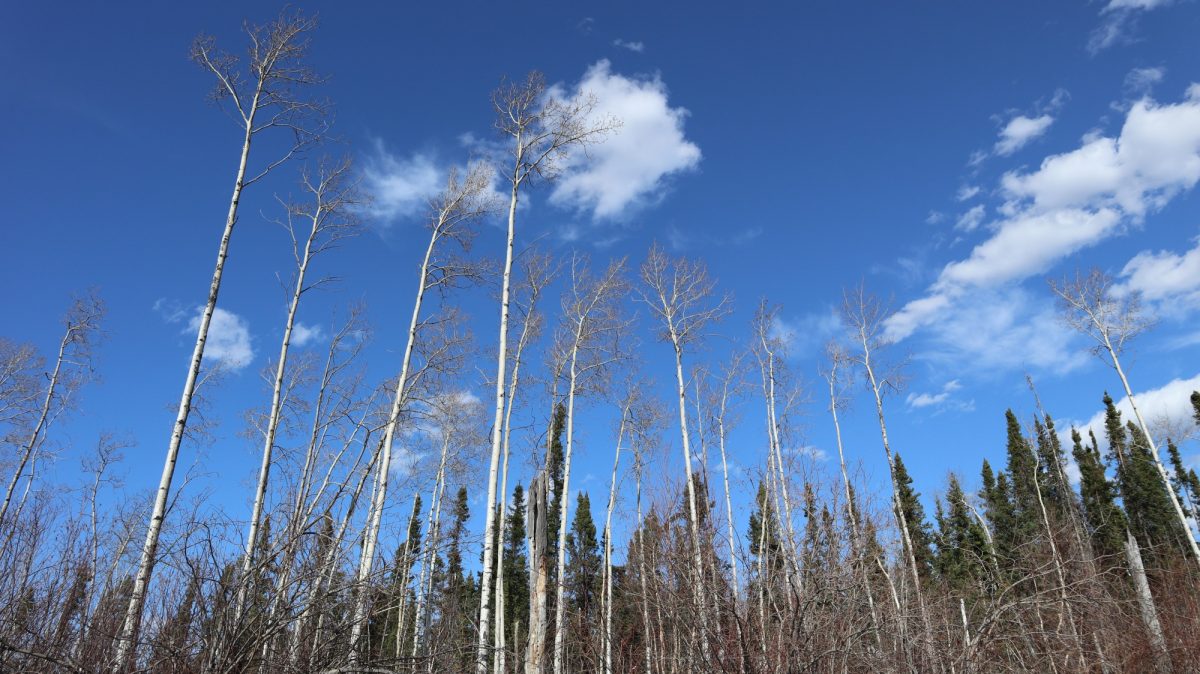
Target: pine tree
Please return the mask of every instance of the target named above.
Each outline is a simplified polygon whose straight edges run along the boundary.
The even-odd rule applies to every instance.
[[[1126,496],[1126,507],[1135,523],[1135,536],[1140,532],[1147,547],[1162,546],[1161,552],[1165,554],[1167,549],[1177,546],[1186,551],[1186,536],[1191,535],[1180,527],[1172,502],[1154,461],[1148,440],[1137,425],[1129,421],[1127,428],[1130,439],[1128,447],[1128,472],[1130,484],[1130,494]]]
[[[756,558],[762,557],[762,567],[770,574],[781,570],[783,562],[783,548],[779,533],[778,524],[765,484],[760,481],[756,497],[756,510],[751,513],[748,525],[747,536],[750,552]]]
[[[934,567],[934,558],[931,546],[933,535],[920,500],[920,495],[913,488],[913,482],[902,461],[899,453],[894,453],[894,478],[896,486],[899,507],[907,524],[919,576],[925,582],[931,578]]]
[[[1104,464],[1093,434],[1091,447],[1085,447],[1078,431],[1072,428],[1072,453],[1080,473],[1080,491],[1086,524],[1095,553],[1098,557],[1118,560],[1124,551],[1125,533],[1128,524],[1124,513],[1116,503],[1116,489],[1106,476]]]
[[[575,511],[566,542],[567,563],[564,573],[565,592],[564,599],[569,619],[565,635],[574,639],[567,661],[569,665],[566,671],[583,671],[597,656],[598,639],[596,627],[600,622],[600,599],[603,563],[590,506],[590,497],[585,493],[579,493]]]
[[[1010,409],[1005,412],[1007,432],[1007,472],[1011,481],[1011,492],[1014,511],[1014,542],[1019,545],[1029,542],[1036,537],[1041,526],[1041,516],[1038,501],[1038,465],[1028,441],[1022,433],[1021,426],[1014,413]]]
[[[1065,517],[1070,509],[1075,506],[1072,502],[1074,498],[1070,485],[1066,482],[1064,469],[1065,455],[1052,418],[1047,413],[1043,421],[1035,418],[1035,429],[1040,472],[1039,477],[1044,502],[1052,514]]]
[[[985,578],[988,565],[988,555],[986,535],[977,519],[973,517],[957,476],[950,474],[946,495],[947,511],[939,514],[939,528],[937,566],[940,578],[955,588],[964,589],[975,587]]]
[[[507,537],[502,550],[504,557],[504,587],[505,601],[504,612],[506,629],[510,632],[509,639],[514,628],[518,630],[517,639],[507,645],[516,653],[522,652],[522,636],[528,629],[529,595],[529,574],[525,550],[526,525],[525,520],[525,499],[523,487],[518,483],[513,491],[506,527]]]
[[[1193,391],[1190,397],[1190,399],[1194,412],[1194,418],[1197,424],[1200,425],[1200,391]]]
[[[1007,566],[1012,559],[1016,544],[1016,532],[1014,507],[1009,495],[1009,486],[1007,477],[1002,470],[997,476],[988,462],[984,460],[981,472],[983,487],[981,495],[986,506],[986,517],[992,530],[995,553],[1002,567]]]
[[[452,521],[446,537],[446,552],[444,565],[439,558],[435,571],[435,580],[439,585],[438,610],[440,630],[450,641],[449,645],[455,650],[453,667],[443,664],[441,668],[467,672],[473,651],[474,635],[473,620],[478,598],[473,577],[466,574],[463,563],[463,546],[469,514],[468,492],[465,486],[460,486],[452,506]]]

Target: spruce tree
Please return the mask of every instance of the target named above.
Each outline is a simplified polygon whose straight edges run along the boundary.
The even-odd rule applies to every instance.
[[[514,628],[518,629],[516,641],[507,645],[516,653],[521,653],[522,637],[528,630],[529,594],[529,575],[525,550],[526,525],[525,520],[525,497],[523,487],[519,484],[514,487],[507,522],[507,538],[503,545],[505,602],[504,611],[506,628],[510,633],[507,637],[512,640],[511,632]]]
[[[1016,532],[1014,507],[1009,495],[1008,477],[1002,471],[996,476],[988,462],[984,460],[981,472],[983,487],[981,495],[986,506],[986,517],[992,530],[994,549],[1000,565],[1004,566],[1011,562],[1016,543]]]
[[[1190,534],[1181,528],[1168,492],[1155,463],[1148,440],[1137,425],[1130,421],[1127,425],[1130,439],[1128,450],[1130,490],[1134,500],[1130,504],[1130,497],[1126,496],[1126,507],[1133,510],[1130,514],[1136,525],[1135,535],[1140,531],[1148,547],[1162,546],[1161,552],[1165,553],[1167,549],[1177,546],[1186,551],[1186,536]]]
[[[906,469],[899,453],[895,453],[893,474],[896,485],[898,505],[907,525],[912,547],[912,555],[916,562],[919,577],[925,582],[931,578],[934,566],[933,552],[931,548],[932,532],[920,500],[920,495],[913,488],[913,482]]]
[[[940,578],[959,590],[975,587],[985,578],[988,565],[988,554],[986,534],[978,521],[972,514],[957,476],[950,474],[946,495],[946,511],[941,515],[937,564]]]
[[[1084,447],[1079,431],[1072,428],[1072,453],[1080,473],[1080,491],[1086,525],[1096,556],[1118,560],[1124,551],[1125,533],[1128,524],[1124,513],[1116,503],[1116,489],[1107,477],[1102,459],[1093,434],[1091,447]]]
[[[1022,432],[1020,424],[1011,409],[1006,411],[1007,445],[1007,470],[1011,484],[1012,503],[1014,508],[1014,542],[1019,545],[1029,542],[1035,538],[1041,526],[1041,516],[1038,501],[1038,465],[1029,443]]]
[[[747,536],[750,552],[756,559],[762,557],[762,566],[769,575],[782,569],[783,557],[783,549],[778,527],[778,522],[764,482],[760,482],[756,496],[756,509],[751,513],[748,524]]]

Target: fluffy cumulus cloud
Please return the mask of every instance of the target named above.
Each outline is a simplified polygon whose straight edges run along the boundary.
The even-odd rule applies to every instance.
[[[670,106],[666,85],[657,77],[627,77],[613,72],[608,60],[602,60],[589,68],[575,89],[568,94],[562,87],[552,90],[551,95],[568,96],[593,95],[598,103],[593,113],[597,121],[611,116],[621,120],[621,126],[601,143],[588,148],[587,155],[580,151],[572,157],[564,174],[556,184],[549,200],[556,205],[590,212],[594,220],[619,219],[634,209],[660,198],[671,176],[694,169],[701,160],[701,149],[684,135],[684,124],[689,113],[685,108]]]
[[[1192,427],[1194,410],[1191,405],[1190,396],[1193,391],[1200,390],[1200,374],[1186,379],[1175,379],[1156,389],[1135,393],[1134,399],[1156,442],[1163,443],[1168,435],[1177,438],[1180,430]],[[1075,424],[1086,440],[1089,429],[1095,434],[1102,449],[1107,447],[1104,425],[1104,409],[1099,409],[1088,421]],[[1114,395],[1115,405],[1122,415],[1123,420],[1137,422],[1128,397],[1119,397]],[[1064,428],[1064,437],[1069,439],[1069,428]]]
[[[1007,173],[1001,180],[1001,193],[1005,201],[999,209],[1000,219],[987,224],[988,238],[977,244],[966,258],[948,263],[925,295],[905,305],[886,325],[889,337],[903,340],[917,330],[946,319],[948,313],[980,304],[977,295],[1045,272],[1065,257],[1122,232],[1130,223],[1136,223],[1200,181],[1200,87],[1194,85],[1181,102],[1163,105],[1146,98],[1131,106],[1119,134],[1113,137],[1095,135],[1086,138],[1078,149],[1047,157],[1035,171]],[[1176,261],[1159,256],[1142,257],[1126,274],[1132,280],[1140,267],[1173,267]],[[1188,278],[1187,262],[1179,262],[1178,278]]]
[[[371,197],[370,214],[385,224],[401,218],[410,217],[424,209],[430,197],[434,196],[443,185],[445,178],[445,172],[430,155],[418,152],[407,156],[398,156],[388,152],[381,141],[376,141],[373,154],[366,160],[363,172],[363,187]]]
[[[1030,117],[1019,115],[1013,118],[1001,129],[999,138],[994,147],[995,153],[1001,156],[1008,156],[1019,150],[1035,139],[1045,134],[1055,120],[1050,114],[1044,114],[1037,117]]]
[[[229,370],[238,371],[250,364],[254,356],[248,322],[242,317],[230,311],[217,307],[214,311],[210,324],[204,354],[205,359]],[[199,328],[203,313],[203,307],[198,307],[196,313],[190,318],[184,334],[195,334]]]
[[[321,340],[324,336],[323,328],[319,325],[309,326],[297,321],[292,332],[291,344],[298,347],[302,347],[314,342]]]
[[[1167,251],[1143,251],[1130,260],[1121,271],[1122,282],[1117,289],[1125,292],[1132,291],[1140,293],[1145,299],[1152,301],[1170,300],[1175,301],[1182,300],[1185,304],[1194,305],[1200,298],[1200,239],[1196,239],[1193,247],[1180,255]]]

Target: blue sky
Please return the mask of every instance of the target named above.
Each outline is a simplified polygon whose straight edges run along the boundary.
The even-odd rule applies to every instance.
[[[1114,0],[1105,2],[785,4],[739,10],[694,3],[606,3],[603,7],[403,4],[305,5],[321,17],[310,61],[331,79],[323,91],[336,105],[337,152],[354,157],[376,199],[366,233],[320,261],[341,283],[306,300],[299,320],[308,327],[327,326],[351,302],[363,300],[377,338],[367,353],[368,378],[393,377],[423,236],[417,204],[444,173],[492,136],[489,93],[501,78],[539,69],[569,92],[582,85],[627,119],[621,135],[559,186],[533,193],[518,236],[561,255],[584,251],[598,262],[626,254],[638,265],[653,240],[677,254],[700,257],[736,300],[736,310],[701,358],[718,362],[749,335],[749,320],[760,296],[782,306],[779,330],[792,341],[791,367],[809,384],[800,442],[831,454],[834,448],[817,375],[821,343],[838,331],[832,316],[844,288],[862,281],[902,311],[890,326],[894,358],[909,357],[907,388],[888,401],[893,439],[925,495],[938,492],[952,469],[974,487],[981,458],[1003,459],[1003,409],[1032,413],[1023,375],[1033,374],[1047,409],[1063,421],[1089,422],[1116,378],[1056,321],[1044,278],[1098,265],[1145,295],[1160,324],[1137,343],[1129,363],[1135,391],[1165,390],[1152,414],[1183,416],[1187,392],[1199,384],[1200,206],[1193,189],[1200,176],[1200,10],[1194,1]],[[0,32],[2,172],[1,334],[49,350],[57,340],[58,318],[72,293],[95,286],[108,304],[107,338],[98,356],[102,380],[86,389],[78,412],[55,432],[62,451],[53,473],[64,482],[75,479],[79,454],[104,429],[130,437],[124,489],[133,496],[155,485],[191,343],[186,327],[208,284],[240,139],[226,116],[204,100],[211,82],[185,58],[191,39],[202,30],[238,51],[240,22],[268,20],[277,4],[71,6],[24,3],[7,8]],[[184,452],[203,474],[188,489],[211,490],[213,501],[240,518],[259,447],[242,436],[242,411],[268,401],[258,372],[277,349],[284,309],[276,278],[289,264],[286,237],[272,224],[274,195],[293,188],[292,168],[247,191],[220,302],[222,347],[209,355],[232,366],[209,411],[218,424],[211,446]],[[577,478],[599,509],[612,446],[604,404],[592,403],[582,411]],[[876,481],[883,472],[877,430],[864,388],[858,387],[845,425],[848,456]],[[496,318],[486,288],[455,298],[471,316],[482,370],[491,369]],[[762,463],[761,401],[745,402],[734,459],[747,467]],[[669,352],[645,335],[646,373],[670,382]],[[475,251],[494,258],[502,254],[502,232],[494,223],[483,228]],[[486,395],[473,366],[463,385]]]

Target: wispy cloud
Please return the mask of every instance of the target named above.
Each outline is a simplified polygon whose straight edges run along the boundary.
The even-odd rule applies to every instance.
[[[947,381],[937,393],[909,393],[906,399],[906,403],[910,409],[919,409],[932,408],[938,411],[949,409],[955,409],[966,411],[974,410],[974,400],[966,401],[957,398],[953,395],[963,388],[958,379]]]
[[[962,232],[969,232],[973,231],[983,222],[986,212],[986,207],[982,204],[978,204],[959,216],[954,227]]]
[[[624,49],[638,53],[644,52],[645,46],[643,42],[639,41],[625,41],[620,38],[617,38],[613,41],[613,45]]]
[[[406,156],[393,154],[387,150],[382,141],[375,140],[373,153],[366,158],[363,173],[363,186],[373,199],[368,211],[383,224],[390,224],[396,220],[413,216],[425,208],[429,199],[438,192],[444,183],[446,172],[443,167],[439,167],[431,155],[423,152],[415,152]]]
[[[300,322],[296,322],[292,333],[291,344],[298,347],[302,347],[314,342],[318,341],[324,338],[324,331],[321,325],[308,326]]]
[[[1009,156],[1024,147],[1035,139],[1045,134],[1054,121],[1054,117],[1048,114],[1043,114],[1033,118],[1022,115],[1015,116],[1001,129],[999,139],[994,146],[994,152],[1000,156]]]
[[[1132,35],[1135,30],[1139,14],[1171,4],[1173,0],[1110,0],[1101,11],[1102,22],[1090,35],[1087,45],[1088,51],[1094,55],[1117,44],[1134,42]]]

